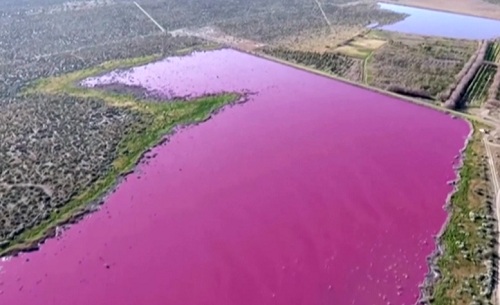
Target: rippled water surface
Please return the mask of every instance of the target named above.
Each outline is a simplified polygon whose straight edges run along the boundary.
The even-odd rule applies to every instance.
[[[40,251],[22,255],[0,264],[0,304],[35,305],[139,305],[173,305],[358,304],[362,305],[415,304],[419,286],[427,272],[426,257],[435,249],[434,238],[447,218],[443,206],[451,188],[447,182],[455,178],[452,167],[469,131],[468,123],[432,110],[246,54],[227,49],[168,59],[128,71],[87,81],[87,85],[114,81],[143,87],[165,96],[193,96],[224,91],[252,92],[247,103],[229,107],[206,122],[179,132],[166,143],[153,149],[149,158],[110,195],[102,209],[65,231],[60,238],[47,241]]]
[[[488,39],[500,37],[500,20],[496,20],[458,14],[412,7],[383,3],[379,3],[382,9],[386,9],[400,13],[408,14],[410,16],[403,20],[394,24],[381,27],[381,29],[421,35],[437,36],[462,39]]]

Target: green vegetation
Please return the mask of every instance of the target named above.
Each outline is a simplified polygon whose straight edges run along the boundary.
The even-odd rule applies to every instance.
[[[493,65],[489,64],[482,64],[478,71],[475,75],[471,82],[468,86],[462,98],[463,102],[462,103],[463,105],[474,106],[480,106],[487,98],[488,90],[492,83],[496,72],[497,67]]]
[[[492,199],[488,192],[489,187],[487,165],[485,159],[480,156],[485,156],[485,149],[479,132],[475,132],[465,154],[464,164],[460,172],[461,179],[456,192],[452,197],[449,209],[451,217],[440,241],[444,251],[443,255],[438,258],[437,264],[442,275],[434,287],[432,304],[441,305],[466,304],[474,304],[473,300],[480,300],[479,304],[489,304],[488,300],[492,292],[492,265],[494,249],[490,242],[495,240],[493,225],[494,220],[491,215]],[[476,131],[478,126],[474,126]]]
[[[280,47],[272,48],[266,47],[261,50],[266,54],[299,64],[307,66],[343,77],[347,75],[353,65],[355,65],[355,60],[340,54],[332,52],[317,52],[293,50]]]
[[[79,87],[76,83],[85,78],[119,68],[124,68],[147,63],[155,60],[157,56],[155,56],[108,62],[96,67],[56,77],[41,80],[24,92],[25,95],[40,94],[56,95],[65,94],[80,97],[98,99],[116,107],[126,107],[140,114],[143,120],[131,127],[127,134],[121,141],[118,148],[118,153],[111,169],[101,177],[89,188],[76,196],[59,210],[51,214],[49,218],[38,226],[24,232],[8,243],[0,247],[0,257],[35,245],[56,227],[69,221],[75,216],[85,212],[89,204],[98,200],[111,188],[115,185],[119,176],[132,170],[145,151],[159,142],[165,134],[172,132],[175,126],[190,124],[204,121],[216,110],[237,100],[240,96],[236,94],[224,94],[199,98],[191,101],[171,101],[162,103],[139,99],[131,95],[105,92],[107,91]]]
[[[363,60],[362,79],[363,83],[367,85],[370,83],[371,77],[370,79],[369,69],[368,67],[370,63],[370,61],[373,55],[373,52],[370,52],[368,56]]]
[[[500,43],[498,42],[489,42],[485,56],[485,61],[496,62],[500,62]]]

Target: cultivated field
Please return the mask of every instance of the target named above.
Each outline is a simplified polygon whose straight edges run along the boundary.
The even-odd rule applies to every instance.
[[[500,63],[500,42],[496,41],[492,41],[494,42],[489,42],[488,45],[485,57],[485,61],[488,61],[494,63]]]
[[[388,41],[372,54],[367,64],[367,80],[369,84],[377,87],[424,98],[435,99],[453,83],[465,64],[477,48],[477,43],[472,41],[447,39],[390,33],[377,31],[372,33],[378,38]]]
[[[371,55],[375,51],[382,47],[387,41],[387,40],[378,37],[372,33],[368,32],[366,34],[362,34],[351,38],[345,41],[345,43],[336,48],[335,51],[342,54],[352,57],[364,59]]]
[[[475,107],[479,106],[486,101],[488,89],[489,89],[493,82],[494,77],[498,68],[494,65],[488,64],[482,64],[469,85],[468,86],[463,96],[464,101],[460,104],[470,107]]]
[[[353,58],[351,58],[341,54],[333,52],[322,52],[324,53],[292,50],[278,47],[279,48],[270,48],[268,47],[261,50],[266,54],[283,59],[284,60],[306,66],[342,77],[354,81],[360,81],[362,76],[361,65],[361,60]]]

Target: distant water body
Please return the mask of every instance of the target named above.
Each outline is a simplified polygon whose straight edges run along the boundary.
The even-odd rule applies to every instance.
[[[456,177],[453,167],[470,129],[466,122],[427,108],[237,51],[227,49],[171,58],[125,71],[90,79],[87,84],[117,83],[140,86],[164,96],[197,96],[222,92],[251,92],[247,103],[227,108],[207,122],[182,130],[149,153],[150,157],[108,197],[101,209],[64,232],[60,238],[48,240],[39,251],[22,255],[0,264],[0,304],[13,305],[358,305],[416,304],[421,283],[428,271],[426,257],[436,249],[434,238],[444,224],[447,214],[443,207],[452,187],[448,182]]]
[[[444,37],[462,39],[488,39],[500,37],[500,20],[495,20],[471,16],[457,14],[413,7],[383,3],[379,3],[382,9],[390,10],[395,12],[408,14],[409,16],[403,20],[393,24],[381,27],[381,29],[406,33],[413,34]]]

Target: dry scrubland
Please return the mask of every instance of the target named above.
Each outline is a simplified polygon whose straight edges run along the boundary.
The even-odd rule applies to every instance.
[[[0,248],[22,232],[48,219],[52,212],[57,212],[75,196],[79,194],[109,170],[116,155],[118,142],[128,133],[136,131],[149,122],[149,118],[130,109],[108,105],[98,98],[78,98],[63,94],[22,94],[22,90],[36,79],[92,67],[109,60],[158,54],[169,55],[175,50],[198,45],[199,41],[188,39],[175,39],[162,35],[129,40],[100,47],[90,48],[76,52],[60,54],[23,63],[22,65],[5,65],[1,67],[3,74],[0,95],[0,121],[5,122],[0,127]]]
[[[146,57],[151,55],[168,56],[176,50],[200,46],[206,43],[196,38],[173,38],[162,33],[133,5],[108,1],[76,2],[71,6],[61,5],[62,1],[50,1],[50,5],[36,6],[40,1],[4,2],[0,14],[0,116],[1,123],[0,132],[0,253],[11,246],[10,242],[23,234],[31,234],[29,230],[42,223],[56,219],[58,212],[97,180],[110,172],[119,147],[118,143],[129,134],[141,131],[151,120],[149,116],[129,108],[110,105],[98,97],[80,98],[64,94],[22,93],[38,79],[89,68],[111,60]],[[28,9],[25,3],[32,4]]]
[[[0,125],[1,148],[0,153],[0,234],[1,240],[10,239],[27,227],[32,227],[40,221],[48,219],[51,211],[61,207],[74,195],[89,187],[114,161],[116,147],[121,137],[140,117],[129,111],[107,107],[101,101],[70,98],[64,98],[62,103],[59,97],[31,96],[28,100],[23,99],[13,100],[9,105],[4,105],[0,114],[0,121],[9,123]]]
[[[328,25],[315,1],[303,0],[278,0],[272,1],[264,0],[246,1],[242,0],[228,1],[219,1],[176,0],[163,3],[157,1],[143,0],[140,5],[146,10],[169,31],[187,27],[216,26],[227,34],[239,37],[266,43],[292,42],[296,40],[318,39],[333,32],[344,32],[353,27],[360,28],[371,23],[387,24],[402,19],[403,15],[376,9],[376,4],[342,5],[350,1],[341,0],[337,1],[321,1],[323,10],[332,26],[332,30],[324,31]]]

